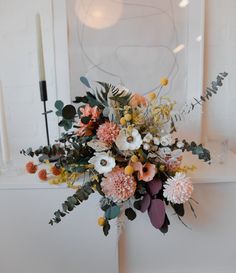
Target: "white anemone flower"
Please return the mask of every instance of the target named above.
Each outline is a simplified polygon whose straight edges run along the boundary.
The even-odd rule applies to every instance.
[[[142,138],[138,131],[138,130],[133,128],[131,132],[131,133],[128,134],[126,130],[127,129],[122,129],[116,139],[115,143],[119,150],[123,151],[130,150],[134,150],[139,149],[142,144]]]
[[[95,156],[94,156],[88,161],[89,163],[94,165],[94,169],[100,174],[109,173],[115,166],[116,165],[115,160],[114,158],[110,156],[105,152],[100,152],[102,153],[95,153]]]

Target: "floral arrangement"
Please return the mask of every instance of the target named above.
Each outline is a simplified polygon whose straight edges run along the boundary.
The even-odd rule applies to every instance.
[[[211,162],[210,152],[200,144],[179,139],[176,132],[176,123],[180,121],[198,105],[203,103],[219,90],[227,73],[220,73],[217,78],[199,99],[194,98],[192,103],[180,111],[175,111],[175,103],[169,98],[161,94],[168,82],[166,78],[161,79],[160,89],[156,92],[150,93],[144,96],[131,92],[123,87],[100,82],[96,82],[96,87],[92,88],[87,78],[81,76],[81,81],[89,90],[85,96],[75,98],[74,105],[66,105],[61,101],[56,101],[55,106],[57,110],[56,114],[60,119],[59,126],[64,128],[65,132],[61,136],[53,145],[42,147],[34,151],[30,148],[20,152],[31,157],[45,155],[49,158],[57,156],[57,160],[53,164],[46,160],[44,167],[39,170],[41,164],[37,165],[31,161],[26,164],[26,170],[30,173],[38,173],[38,177],[43,181],[47,181],[51,184],[58,185],[64,183],[76,191],[62,205],[61,209],[55,212],[49,224],[59,223],[61,219],[87,199],[95,192],[101,196],[100,205],[103,215],[98,219],[98,223],[103,229],[104,234],[108,235],[110,228],[110,221],[124,214],[130,221],[135,219],[137,210],[143,213],[147,212],[152,225],[163,233],[167,233],[170,223],[166,211],[166,206],[171,206],[181,221],[184,214],[184,206],[187,202],[195,215],[192,203],[193,184],[187,172],[194,170],[194,166],[183,166],[182,161],[185,152],[190,152],[207,163]]]

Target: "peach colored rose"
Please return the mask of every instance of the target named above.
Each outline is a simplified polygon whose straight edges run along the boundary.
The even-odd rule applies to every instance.
[[[133,95],[130,102],[130,106],[134,108],[137,107],[143,106],[147,106],[148,102],[146,98],[143,96],[136,93],[136,94]]]

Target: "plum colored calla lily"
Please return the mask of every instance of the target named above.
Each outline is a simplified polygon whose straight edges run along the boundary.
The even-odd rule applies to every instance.
[[[159,192],[162,188],[162,183],[159,179],[154,179],[148,183],[148,186],[149,190],[143,198],[141,202],[141,206],[140,211],[144,213],[144,212],[148,210],[148,214],[151,222],[154,227],[158,229],[161,229],[165,223],[166,218],[165,207],[163,200],[158,199],[154,198],[155,195],[159,193]]]

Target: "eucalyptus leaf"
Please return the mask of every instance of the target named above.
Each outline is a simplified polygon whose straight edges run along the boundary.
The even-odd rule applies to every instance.
[[[81,76],[80,79],[80,80],[86,87],[91,88],[91,86],[88,80],[85,76]]]
[[[103,227],[103,232],[105,236],[108,236],[110,228],[111,228],[109,223],[106,219],[104,226]]]
[[[62,114],[63,118],[69,120],[74,119],[74,118],[76,114],[76,110],[74,106],[72,105],[66,105],[62,110]]]
[[[127,218],[131,221],[132,221],[136,218],[136,214],[134,210],[131,208],[129,208],[125,210],[125,214]]]
[[[106,210],[105,215],[106,219],[111,220],[119,216],[120,214],[120,207],[116,205],[112,205],[114,206],[111,206]]]
[[[61,100],[57,100],[54,105],[55,105],[55,108],[59,110],[62,110],[64,106],[64,104]]]

